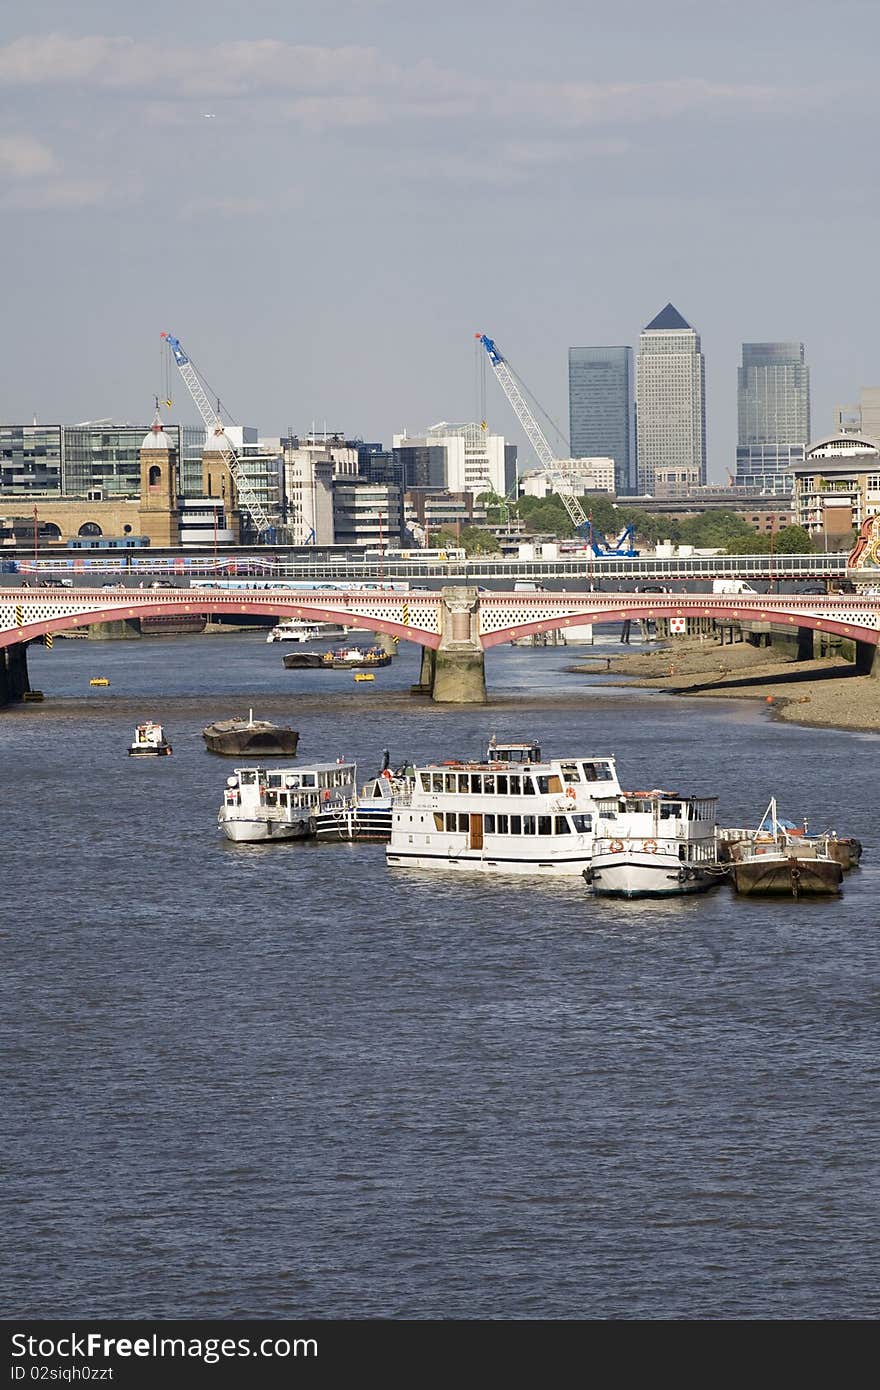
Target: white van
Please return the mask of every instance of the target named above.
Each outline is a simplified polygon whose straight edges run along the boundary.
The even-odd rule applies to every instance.
[[[717,594],[758,594],[754,588],[743,581],[732,579],[717,579],[713,581],[712,593]]]

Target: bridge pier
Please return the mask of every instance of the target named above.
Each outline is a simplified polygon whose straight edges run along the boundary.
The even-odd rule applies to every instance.
[[[433,691],[436,657],[435,651],[430,647],[422,646],[419,682],[411,687],[411,693],[418,694],[431,695]]]
[[[869,675],[880,680],[880,645],[856,640],[855,645],[855,661],[857,673],[863,675]]]
[[[24,693],[30,691],[29,677],[27,663],[27,644],[22,642],[13,644],[0,650],[0,707],[21,700]]]
[[[432,697],[437,703],[486,703],[486,694],[484,653],[479,636],[479,595],[476,587],[462,586],[447,586],[442,592],[440,645],[435,654]]]

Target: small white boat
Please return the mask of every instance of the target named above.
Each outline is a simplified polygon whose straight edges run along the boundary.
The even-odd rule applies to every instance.
[[[171,745],[166,741],[162,725],[153,721],[146,721],[136,727],[134,740],[129,747],[128,752],[130,756],[157,756],[170,755],[172,751]]]
[[[218,813],[218,826],[231,841],[248,843],[309,838],[315,834],[315,817],[319,810],[347,805],[356,794],[356,765],[341,761],[300,768],[272,769],[257,767],[239,767],[227,780],[223,803]]]
[[[339,624],[310,621],[299,619],[286,619],[277,624],[266,637],[266,642],[292,642],[303,643],[325,639],[338,640],[346,636],[348,629]]]
[[[679,895],[704,891],[720,883],[727,871],[719,861],[715,797],[683,797],[674,793],[655,790],[619,793],[615,798],[600,799],[597,806],[599,821],[594,841],[592,862],[584,872],[585,881],[594,894],[631,898]]]

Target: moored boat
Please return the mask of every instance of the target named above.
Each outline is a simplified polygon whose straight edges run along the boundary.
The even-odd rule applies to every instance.
[[[378,646],[368,647],[350,646],[340,648],[324,653],[318,652],[288,653],[283,658],[283,664],[288,669],[308,669],[345,670],[376,669],[391,665],[392,655]]]
[[[391,837],[393,807],[405,803],[411,795],[415,772],[412,763],[405,763],[395,770],[391,770],[389,754],[385,751],[382,768],[378,775],[363,785],[349,805],[323,805],[315,817],[315,830],[318,839],[353,841],[389,841]]]
[[[356,765],[343,762],[317,764],[310,767],[273,769],[257,767],[239,767],[227,780],[223,803],[218,813],[218,826],[231,841],[248,843],[311,838],[315,832],[315,815],[322,808],[348,804],[356,791]]]
[[[595,894],[629,898],[671,896],[705,891],[719,884],[727,871],[719,862],[716,829],[716,797],[687,797],[657,789],[650,791],[625,792],[614,798],[601,798],[597,803],[598,818],[591,865],[584,871],[585,881]]]
[[[129,756],[166,756],[172,754],[172,748],[165,737],[162,725],[153,721],[146,721],[136,727],[134,740],[128,749]]]
[[[225,755],[258,754],[264,756],[285,756],[296,754],[299,735],[297,731],[285,726],[279,726],[265,720],[254,720],[252,708],[246,720],[242,715],[215,722],[203,729],[202,734],[208,751]]]
[[[773,797],[761,825],[752,837],[734,842],[731,847],[731,874],[736,891],[743,894],[806,895],[829,895],[841,892],[843,872],[842,864],[834,859],[819,842],[791,834],[776,818],[776,801]]]
[[[455,760],[414,768],[412,795],[392,808],[392,834],[386,852],[388,865],[429,869],[446,869],[545,876],[581,874],[591,863],[597,799],[621,794],[613,757],[603,756],[542,759],[537,744],[502,745],[495,740],[485,761],[469,762]]]

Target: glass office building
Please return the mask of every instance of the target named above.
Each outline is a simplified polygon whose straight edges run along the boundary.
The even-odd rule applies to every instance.
[[[571,456],[577,458],[592,457],[613,458],[615,467],[615,486],[618,494],[634,493],[636,489],[633,350],[626,346],[573,347],[569,349],[569,429]]]
[[[809,369],[804,359],[804,344],[799,342],[742,343],[742,365],[738,369],[738,442],[736,460],[736,485],[756,487],[769,494],[789,494],[792,488],[792,467],[803,462],[810,437],[810,392]]]
[[[138,497],[140,490],[140,449],[149,426],[100,422],[71,426],[49,425],[0,425],[0,496],[42,497],[72,500],[111,500],[118,497]],[[165,430],[177,449],[179,462],[178,491],[201,495],[201,456],[204,445],[204,427],[166,426]]]

